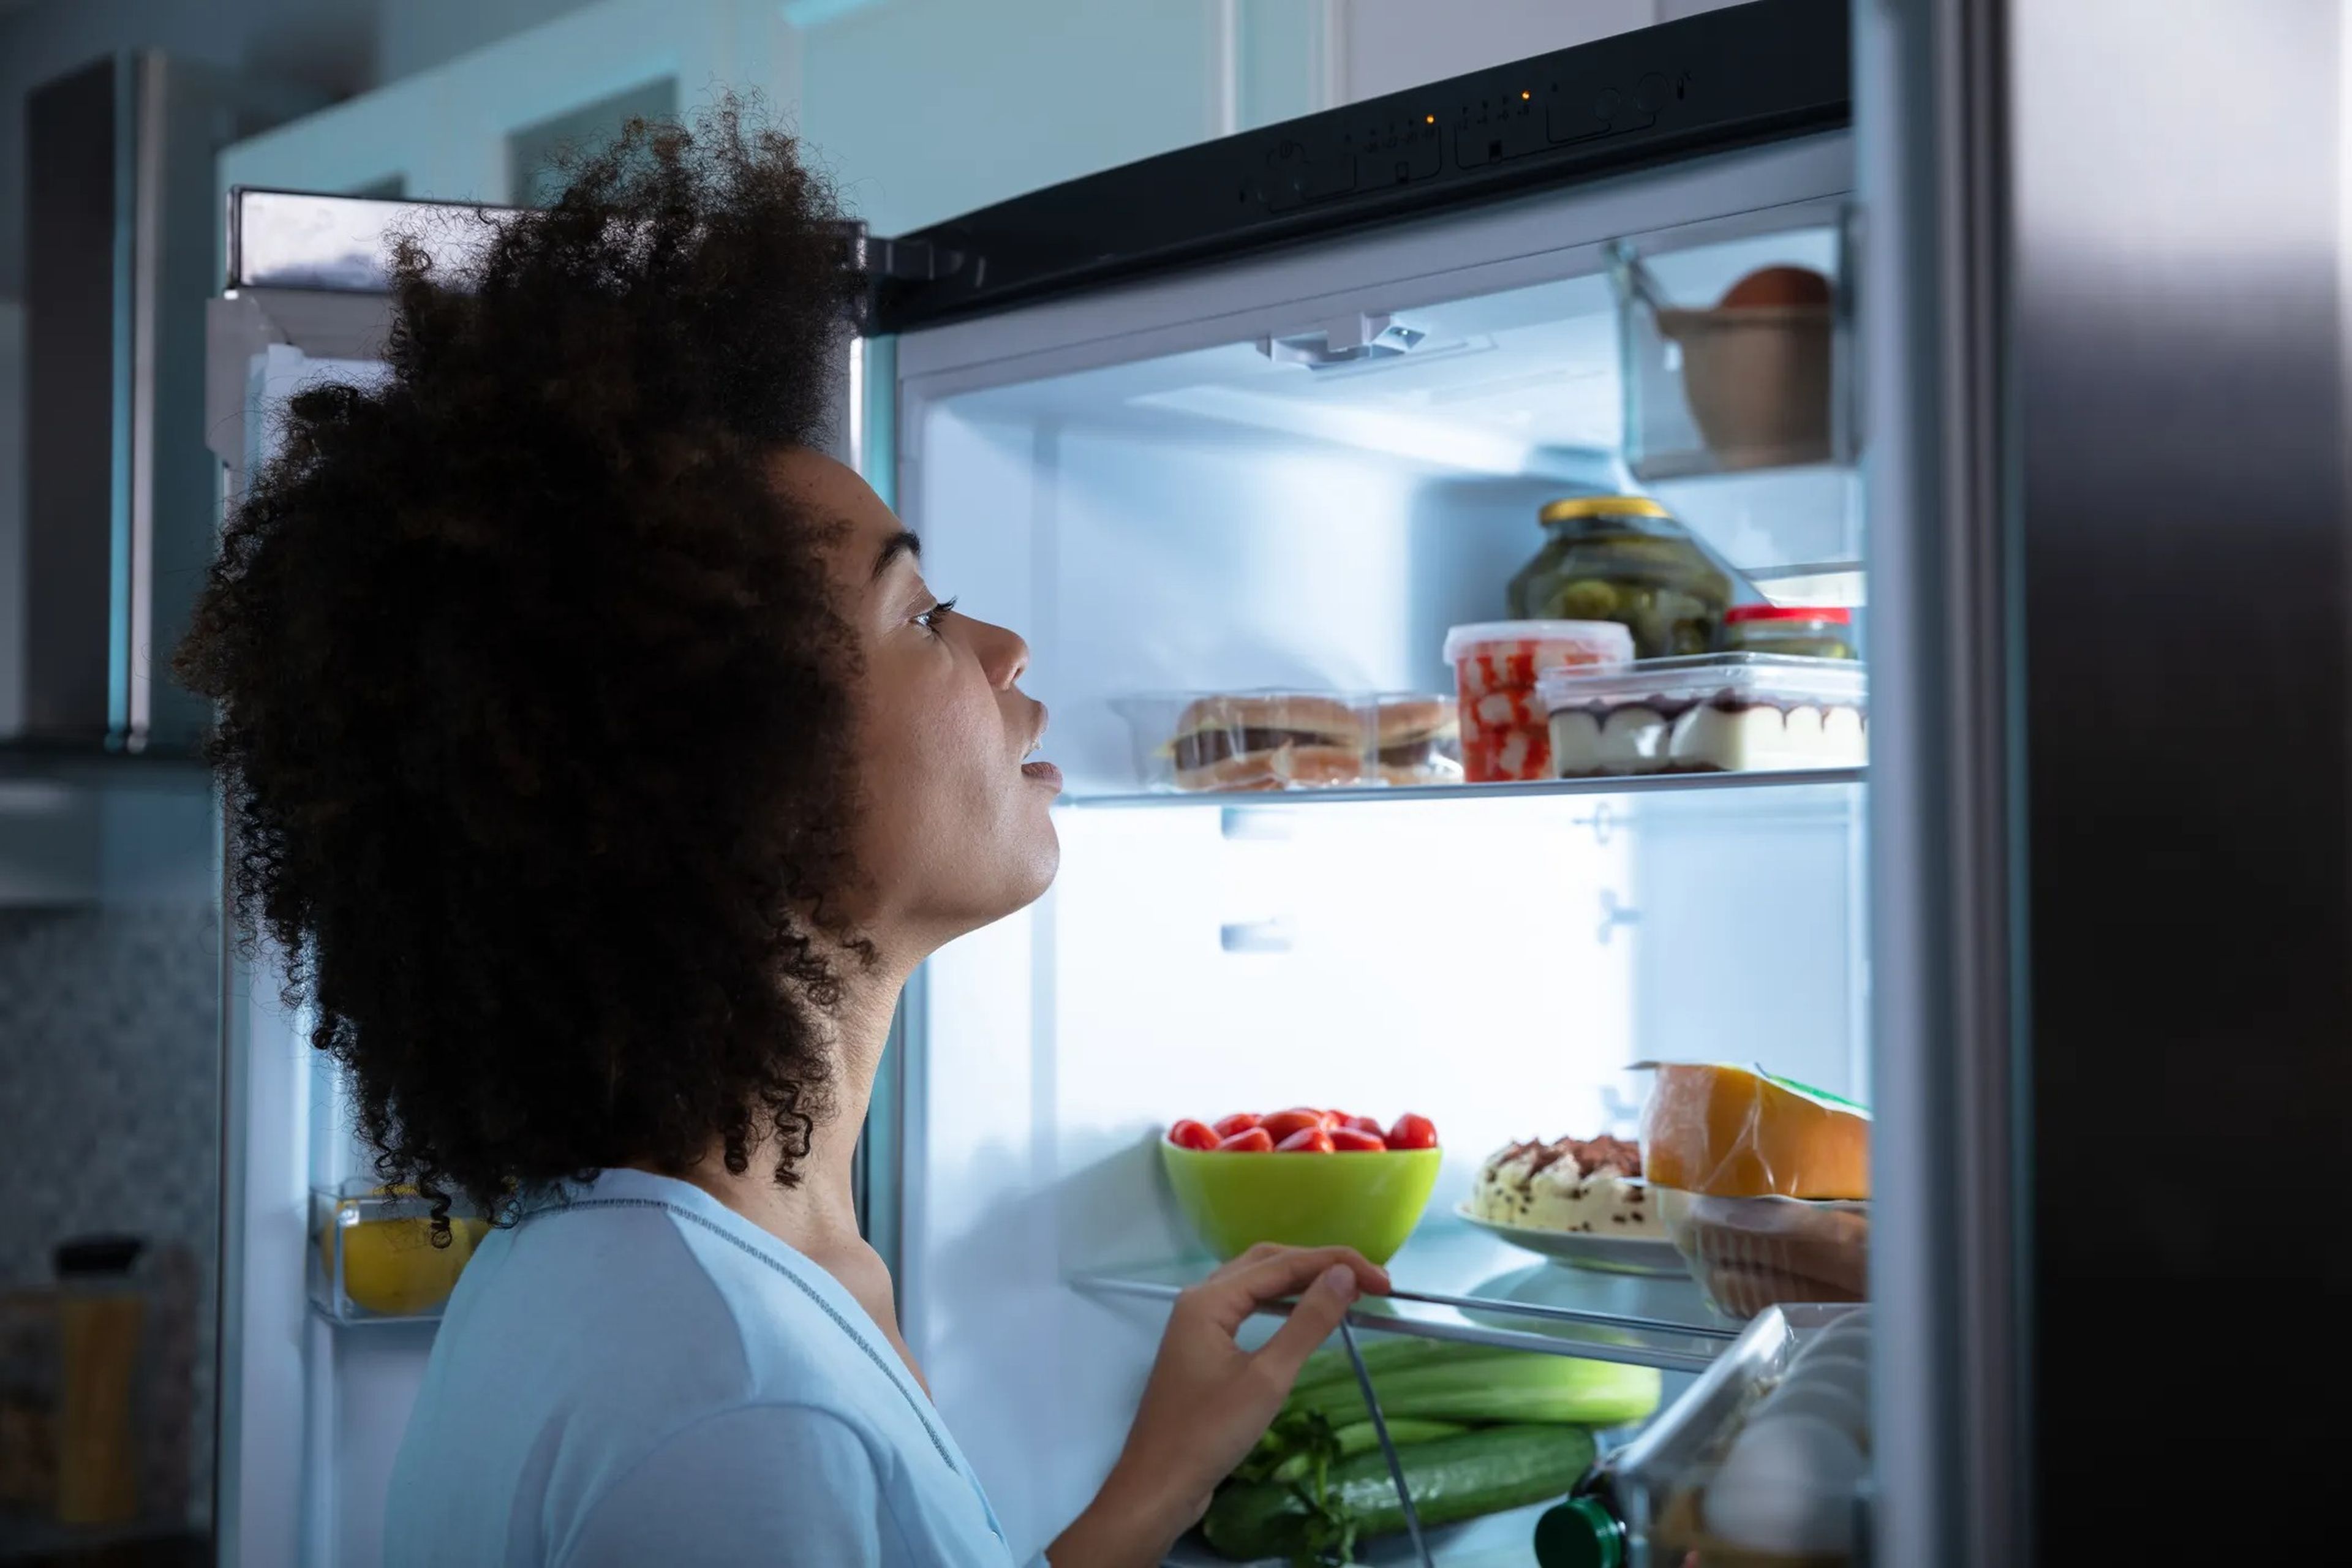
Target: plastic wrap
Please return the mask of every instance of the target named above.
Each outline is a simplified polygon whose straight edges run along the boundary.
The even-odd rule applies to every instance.
[[[1859,1105],[1755,1068],[1713,1064],[1651,1063],[1656,1075],[1641,1120],[1643,1170],[1659,1195],[1668,1235],[1712,1303],[1729,1315],[1746,1319],[1776,1303],[1855,1301],[1867,1296],[1870,1115]]]
[[[1151,694],[1123,699],[1117,705],[1131,729],[1139,782],[1147,789],[1188,792],[1259,792],[1313,788],[1400,786],[1455,783],[1463,777],[1453,699],[1416,694],[1286,690],[1244,692]]]
[[[1855,1302],[1866,1298],[1870,1208],[1867,1201],[1803,1200],[1774,1196],[1741,1198],[1696,1196],[1680,1191],[1662,1190],[1660,1205],[1669,1237],[1710,1301],[1727,1315],[1746,1320],[1775,1304]]]
[[[1525,620],[1453,626],[1443,651],[1455,669],[1465,773],[1471,783],[1525,781],[1553,777],[1549,721],[1538,693],[1538,680],[1549,670],[1585,668],[1617,669],[1631,662],[1633,638],[1627,627],[1612,622]]]
[[[1867,761],[1866,676],[1863,666],[1852,660],[1743,653],[1643,661],[1620,670],[1552,669],[1538,682],[1555,775],[1564,777],[1858,767]]]

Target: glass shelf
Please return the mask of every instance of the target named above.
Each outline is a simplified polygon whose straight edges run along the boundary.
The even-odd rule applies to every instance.
[[[1784,790],[1853,785],[1866,783],[1867,769],[1861,767],[1794,771],[1664,774],[1564,779],[1513,783],[1350,789],[1344,788],[1254,792],[1151,792],[1066,796],[1062,804],[1070,808],[1213,807],[1257,809],[1354,803],[1402,804],[1419,801],[1518,798],[1549,795],[1685,795],[1727,790]]]
[[[1349,1312],[1349,1321],[1368,1331],[1558,1353],[1680,1371],[1702,1371],[1736,1338],[1743,1325],[1708,1307],[1691,1279],[1596,1272],[1545,1262],[1447,1216],[1432,1216],[1388,1267],[1399,1290],[1450,1299],[1445,1302],[1365,1298]],[[1197,1257],[1077,1274],[1070,1284],[1092,1294],[1169,1300],[1217,1267],[1212,1258]]]

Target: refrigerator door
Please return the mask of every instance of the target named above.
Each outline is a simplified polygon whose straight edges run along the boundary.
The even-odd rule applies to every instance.
[[[1858,773],[1764,788],[1376,792],[1350,802],[1150,794],[1173,712],[1153,694],[1297,683],[1372,691],[1451,690],[1440,651],[1448,625],[1500,617],[1505,583],[1541,541],[1538,508],[1559,495],[1625,488],[1619,318],[1607,273],[1612,243],[1633,240],[1671,287],[1709,302],[1752,269],[1779,263],[1837,273],[1853,152],[1834,132],[1700,158],[897,335],[895,493],[934,590],[1024,634],[1034,654],[1024,684],[1054,710],[1046,750],[1066,773],[1061,880],[1040,904],[935,954],[906,1002],[899,1285],[903,1328],[1018,1549],[1038,1547],[1084,1503],[1118,1448],[1171,1294],[1204,1265],[1159,1175],[1156,1132],[1173,1118],[1305,1103],[1435,1118],[1448,1151],[1435,1200],[1399,1262],[1434,1293],[1514,1291],[1615,1320],[1537,1326],[1481,1308],[1433,1310],[1426,1322],[1456,1338],[1555,1345],[1684,1372],[1703,1367],[1737,1332],[1685,1279],[1549,1268],[1452,1216],[1482,1156],[1514,1138],[1631,1131],[1636,1058],[1753,1056],[1839,1093],[1867,1094]],[[1859,571],[1849,470],[1822,464],[1659,487],[1738,566],[1837,559]],[[1496,1526],[1523,1548],[1531,1520]]]
[[[2320,1437],[2287,1346],[2347,1296],[2343,1249],[2313,1235],[2308,1205],[2340,1177],[2352,1031],[2347,888],[2346,447],[2346,25],[2340,5],[2189,0],[2152,12],[2125,0],[1867,3],[1857,5],[1857,142],[1867,235],[1865,339],[1878,722],[1873,767],[1877,1058],[1878,1562],[1911,1565],[2117,1562],[2203,1553],[2252,1561],[2300,1549],[2294,1499],[2326,1494],[2342,1445]],[[2200,1472],[2228,1426],[2266,1434],[2246,1487],[2212,1516],[2142,1489]],[[2228,1414],[2187,1393],[2182,1373],[2244,1394]],[[2190,1302],[2214,1308],[2196,1335],[2176,1332]]]

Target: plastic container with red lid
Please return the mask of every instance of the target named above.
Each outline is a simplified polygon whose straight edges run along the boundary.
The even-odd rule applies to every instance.
[[[1761,605],[1745,605],[1729,607],[1723,617],[1722,638],[1725,651],[1852,660],[1859,658],[1853,637],[1853,615],[1847,608]]]
[[[1449,630],[1443,653],[1455,669],[1463,769],[1467,783],[1532,781],[1552,776],[1549,716],[1537,688],[1540,677],[1549,669],[1610,670],[1624,668],[1633,658],[1634,639],[1628,627],[1614,622],[1522,620],[1458,626]]]

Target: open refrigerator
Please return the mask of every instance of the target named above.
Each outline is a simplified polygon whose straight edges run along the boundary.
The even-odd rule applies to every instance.
[[[1421,1300],[1359,1304],[1360,1331],[1658,1367],[1669,1404],[1609,1476],[1643,1479],[1708,1444],[1828,1320],[1816,1308],[1728,1316],[1686,1275],[1583,1270],[1521,1251],[1454,1214],[1488,1152],[1520,1138],[1634,1132],[1650,1060],[1745,1061],[1876,1109],[1870,1296],[1875,1467],[1853,1489],[1854,1562],[2022,1563],[2032,1500],[2024,1422],[2034,1202],[2015,1175],[2038,1143],[2024,1105],[2016,721],[2035,710],[2011,656],[2019,555],[1997,509],[2004,424],[1981,390],[1994,333],[1945,309],[1999,270],[1953,195],[1998,183],[1993,132],[1969,73],[1989,45],[1947,16],[1828,0],[1762,0],[1150,160],[904,237],[860,237],[877,303],[842,368],[837,446],[920,535],[932,585],[1025,637],[1064,773],[1059,882],[1036,906],[944,949],[908,986],[860,1152],[861,1214],[897,1279],[903,1331],[1018,1551],[1035,1551],[1090,1497],[1122,1438],[1170,1299],[1214,1264],[1171,1200],[1157,1143],[1174,1119],[1308,1102],[1430,1116],[1444,1149],[1432,1201],[1391,1268]],[[1162,789],[1170,702],[1206,691],[1451,692],[1447,628],[1504,618],[1506,584],[1541,542],[1538,509],[1564,496],[1649,495],[1761,602],[1853,606],[1871,680],[1869,765],[1223,794]],[[341,1288],[339,1235],[373,1204],[335,1080],[255,969],[232,990],[221,1509],[224,1562],[372,1563],[390,1463],[433,1333],[431,1310],[373,1310]],[[244,190],[232,195],[230,288],[214,308],[211,423],[231,489],[268,453],[270,402],[310,378],[367,376],[385,324],[381,237],[431,213],[417,205]],[[1829,377],[1819,438],[1768,461],[1727,462],[1692,411],[1689,353],[1658,321],[1779,266],[1830,279]],[[1433,1559],[1455,1565],[1535,1562],[1535,1507],[1430,1533]],[[2082,40],[2050,20],[2013,26],[2011,63],[2067,56]],[[1636,1506],[1614,1502],[1621,1561],[1663,1563]],[[1389,1539],[1367,1561],[1415,1561]]]

